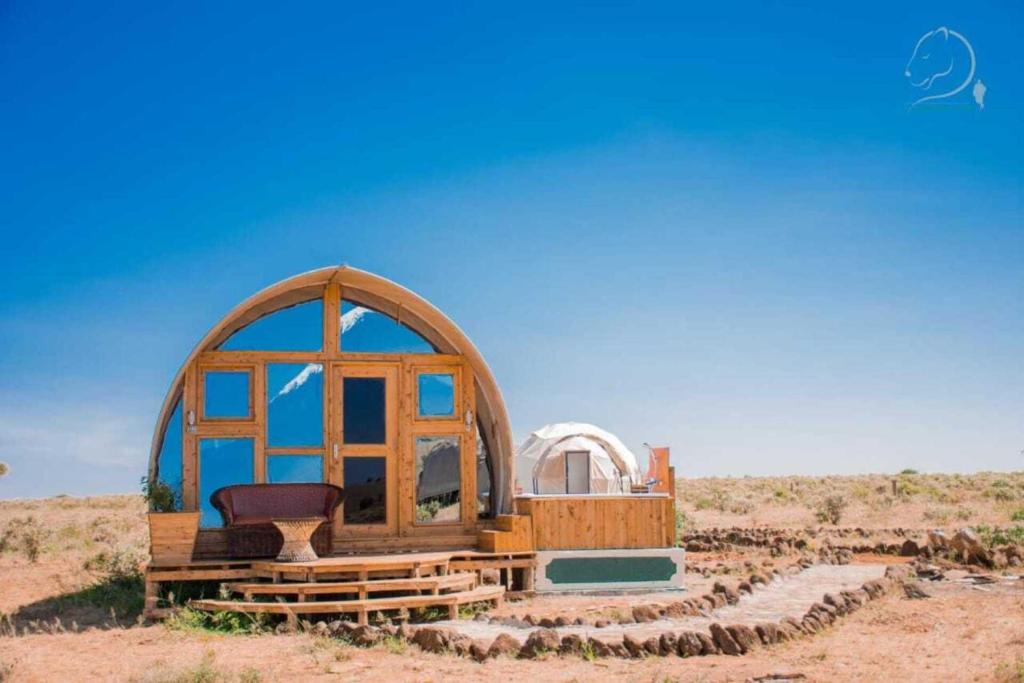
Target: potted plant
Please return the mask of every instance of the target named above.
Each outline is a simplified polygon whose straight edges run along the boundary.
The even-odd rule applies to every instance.
[[[192,559],[200,521],[200,511],[183,512],[180,495],[164,482],[143,477],[141,481],[142,492],[149,506],[150,550],[153,565],[166,565],[187,563]]]

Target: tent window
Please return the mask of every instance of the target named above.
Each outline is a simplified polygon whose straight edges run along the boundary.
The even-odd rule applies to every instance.
[[[461,520],[461,461],[460,440],[459,436],[430,436],[416,438],[415,446],[416,468],[416,520],[417,524],[436,523],[455,523]]]
[[[420,373],[418,377],[418,417],[450,417],[455,415],[455,376],[450,373]]]
[[[566,494],[578,495],[590,493],[590,451],[567,451],[564,458],[565,468]]]
[[[320,351],[322,347],[323,331],[323,303],[320,298],[276,311],[258,319],[237,331],[220,345],[219,350],[229,351]]]
[[[433,345],[412,329],[388,316],[372,309],[343,300],[341,304],[340,347],[343,352],[408,353],[431,354],[438,352]]]

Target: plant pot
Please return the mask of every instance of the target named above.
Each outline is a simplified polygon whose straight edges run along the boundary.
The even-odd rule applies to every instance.
[[[192,559],[200,522],[200,512],[152,512],[148,514],[150,534],[151,565],[166,565],[187,563]]]

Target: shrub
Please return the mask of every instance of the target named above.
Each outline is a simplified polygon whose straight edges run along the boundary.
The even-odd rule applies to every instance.
[[[1011,513],[1010,517],[1011,521],[1018,522],[1024,522],[1024,508],[1020,508]]]
[[[10,551],[21,551],[29,561],[33,563],[37,562],[42,551],[44,545],[49,536],[49,532],[32,516],[22,518],[14,518],[9,521],[6,527],[0,535],[0,553]]]
[[[843,514],[848,506],[846,499],[841,495],[836,494],[828,496],[820,502],[815,514],[818,521],[825,523],[826,522],[836,526],[841,519]]]
[[[180,510],[182,506],[182,502],[179,494],[172,489],[169,485],[161,481],[152,481],[145,476],[140,479],[140,484],[143,495],[147,501],[151,511],[156,512],[172,512]]]
[[[10,472],[9,467],[6,462],[0,461],[0,478],[5,476]]]
[[[902,475],[916,475],[920,473],[916,470],[911,468],[908,468],[901,470],[899,474]]]

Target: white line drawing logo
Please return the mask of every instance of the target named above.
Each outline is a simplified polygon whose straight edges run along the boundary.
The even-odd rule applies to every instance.
[[[980,109],[984,109],[984,98],[988,88],[980,79],[974,82],[976,67],[976,56],[972,45],[962,34],[946,27],[940,27],[926,33],[918,40],[911,57],[905,68],[904,74],[912,86],[927,92],[935,85],[938,92],[921,97],[912,103],[911,108],[926,102],[950,98],[962,92],[974,81],[972,96]]]

